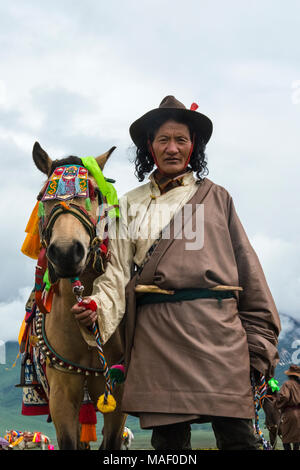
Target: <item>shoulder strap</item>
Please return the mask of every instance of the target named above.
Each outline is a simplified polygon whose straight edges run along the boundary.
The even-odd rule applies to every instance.
[[[163,229],[158,240],[154,243],[155,247],[149,254],[146,258],[142,266],[142,270],[140,269],[136,277],[136,282],[139,281],[139,283],[146,284],[143,280],[144,276],[147,279],[152,279],[156,271],[157,266],[160,260],[170,246],[174,242],[175,237],[166,238],[162,238],[162,235],[165,229]],[[206,178],[205,178],[195,193],[192,197],[186,204],[192,205],[192,210],[189,218],[184,221],[186,222],[191,219],[197,208],[197,204],[201,204],[203,202],[210,190],[213,185],[213,182]],[[171,234],[174,226],[174,220],[177,214],[175,214],[168,225]]]

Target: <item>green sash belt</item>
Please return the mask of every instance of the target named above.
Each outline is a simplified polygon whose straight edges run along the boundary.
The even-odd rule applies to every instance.
[[[175,290],[173,294],[149,293],[145,293],[141,296],[137,296],[137,306],[141,305],[159,303],[170,302],[174,302],[199,299],[200,298],[213,298],[217,299],[220,304],[223,299],[236,298],[234,292],[229,290],[227,291],[214,291],[209,289],[203,288],[188,288],[186,289]]]

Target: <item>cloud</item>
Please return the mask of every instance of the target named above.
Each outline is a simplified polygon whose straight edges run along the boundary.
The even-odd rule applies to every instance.
[[[262,234],[256,234],[250,240],[260,260],[268,283],[275,300],[278,310],[291,316],[300,322],[300,247],[298,243],[293,243],[283,240],[266,236]]]
[[[4,342],[9,341],[17,341],[20,328],[23,320],[25,316],[25,305],[28,299],[31,289],[30,287],[20,288],[16,293],[16,298],[10,302],[0,302],[0,340]]]
[[[100,2],[89,0],[82,2],[54,0],[46,5],[36,0],[17,0],[0,4],[0,59],[2,65],[0,79],[0,147],[3,178],[0,189],[0,206],[3,225],[0,244],[2,265],[0,301],[13,302],[20,289],[33,283],[34,262],[20,253],[25,226],[44,178],[31,161],[32,144],[37,140],[53,159],[72,154],[80,156],[97,155],[114,145],[118,147],[105,167],[105,175],[115,179],[117,191],[121,195],[139,184],[134,176],[128,128],[134,120],[157,105],[166,94],[173,94],[188,106],[194,101],[198,102],[200,111],[212,118],[214,125],[213,137],[207,148],[209,176],[213,181],[226,187],[233,197],[240,218],[259,255],[278,306],[283,311],[297,316],[299,280],[299,254],[300,204],[298,188],[300,104],[295,99],[293,84],[300,79],[298,37],[299,2],[291,0],[288,8],[282,9],[282,2],[277,0],[253,1],[251,7],[238,0],[229,0],[225,3],[193,0],[185,4],[178,0],[161,2],[157,0]]]

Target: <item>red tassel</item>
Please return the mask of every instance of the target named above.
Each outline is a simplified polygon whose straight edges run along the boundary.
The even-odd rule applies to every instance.
[[[192,103],[191,108],[190,106],[190,110],[194,111],[198,109],[200,107],[196,104],[198,103]]]
[[[95,200],[95,196],[96,198],[94,187],[90,179],[88,179],[89,196],[91,200],[91,201]]]
[[[97,422],[97,418],[95,409],[93,404],[91,402],[89,403],[83,403],[81,406],[79,414],[79,420],[81,424],[96,424]]]
[[[79,421],[81,425],[81,432],[80,441],[87,443],[93,441],[97,441],[96,430],[97,419],[96,412],[94,406],[91,402],[86,403],[82,403],[79,414]]]

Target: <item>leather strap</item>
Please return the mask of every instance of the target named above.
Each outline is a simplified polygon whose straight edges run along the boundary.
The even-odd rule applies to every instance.
[[[160,239],[151,255],[144,265],[142,271],[139,271],[139,275],[135,278],[142,284],[148,284],[144,280],[144,278],[152,280],[156,271],[157,266],[161,259],[173,242],[176,237],[176,233],[174,236],[169,238],[160,238]],[[186,203],[192,206],[192,210],[189,219],[184,220],[186,223],[192,218],[197,208],[197,204],[201,204],[209,192],[212,186],[213,186],[213,182],[205,178],[191,199]],[[168,226],[169,233],[174,233],[174,222],[176,214],[171,220],[167,227],[163,230],[160,237],[162,237],[164,231]]]

